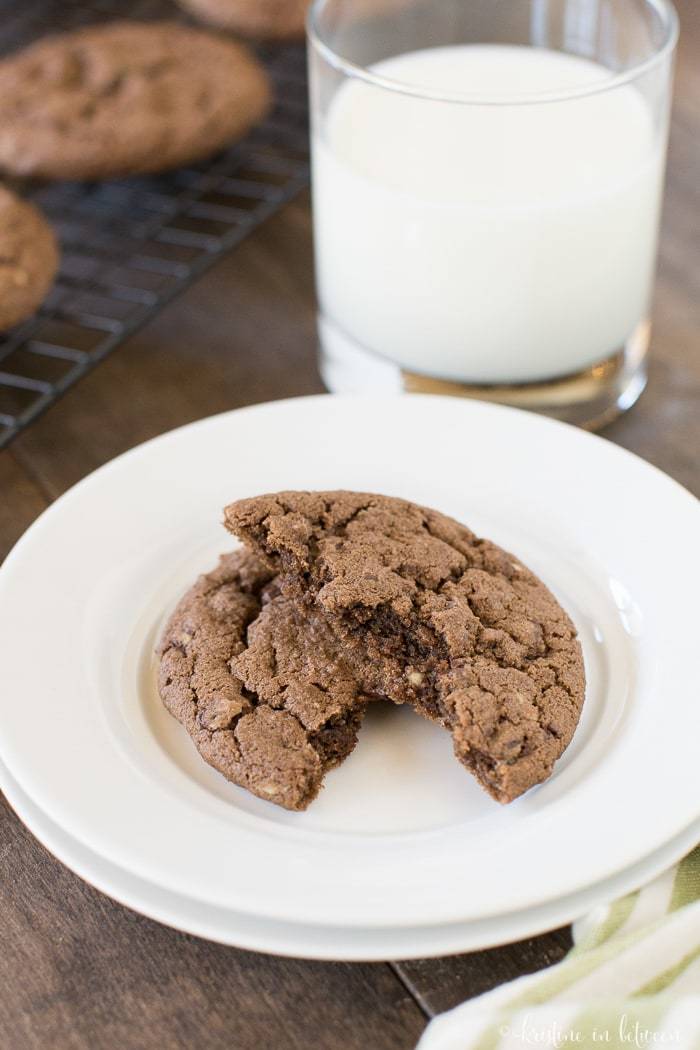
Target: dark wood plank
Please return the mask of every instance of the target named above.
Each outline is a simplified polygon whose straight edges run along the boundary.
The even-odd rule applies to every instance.
[[[4,559],[11,548],[37,516],[45,509],[49,502],[38,484],[32,480],[10,452],[0,453],[0,562]]]
[[[513,944],[479,952],[441,959],[406,961],[396,965],[396,970],[426,1013],[432,1016],[475,996],[487,992],[505,982],[554,964],[562,959],[571,947],[570,929],[566,928]]]
[[[340,1050],[411,1050],[426,1022],[418,1007],[387,966],[315,963],[271,958],[218,946],[169,929],[121,907],[77,879],[38,844],[2,801],[0,808],[0,912],[3,930],[3,950],[0,954],[0,1042],[4,1050],[90,1050],[118,1047],[122,1050],[192,1050],[261,1050],[265,1048]]]

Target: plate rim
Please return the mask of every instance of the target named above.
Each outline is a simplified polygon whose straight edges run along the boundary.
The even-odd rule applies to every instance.
[[[322,961],[353,962],[380,962],[443,957],[498,947],[541,935],[574,922],[598,906],[635,891],[681,860],[700,839],[700,820],[649,856],[599,884],[533,909],[469,922],[397,929],[402,938],[417,937],[417,943],[412,948],[389,951],[380,947],[345,947],[338,953],[337,942],[346,930],[333,928],[334,946],[316,947],[300,951],[289,945],[290,932],[298,938],[307,925],[239,914],[230,909],[220,909],[240,922],[256,920],[269,927],[280,927],[261,939],[253,933],[224,933],[198,920],[175,918],[168,908],[150,904],[137,896],[140,886],[120,890],[115,879],[125,876],[139,883],[143,881],[100,857],[59,828],[27,798],[0,761],[0,788],[18,819],[50,854],[78,878],[120,905],[171,929],[222,945],[276,956]],[[378,938],[398,932],[375,927],[365,930],[350,926],[351,933]],[[155,885],[148,888],[175,899],[179,896]],[[448,931],[456,931],[458,939],[446,946],[444,939]],[[114,871],[96,875],[93,865],[105,865]],[[88,854],[87,863],[70,852],[76,848]],[[509,933],[497,932],[518,919]],[[319,926],[321,933],[328,936],[329,927]],[[169,907],[177,907],[180,900],[168,901]],[[187,902],[198,907],[198,901]]]

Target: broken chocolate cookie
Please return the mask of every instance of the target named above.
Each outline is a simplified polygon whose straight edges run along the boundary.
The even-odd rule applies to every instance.
[[[507,803],[547,778],[573,736],[584,700],[585,680],[582,654],[574,625],[547,587],[519,560],[447,516],[400,499],[377,495],[339,491],[335,492],[285,492],[238,501],[225,509],[226,526],[279,576],[283,592],[306,616],[319,617],[332,629],[345,662],[351,667],[365,694],[385,697],[397,703],[411,703],[420,713],[443,724],[451,732],[456,756],[496,800]]]
[[[317,794],[327,771],[344,759],[353,749],[367,700],[324,619],[307,614],[297,603],[281,593],[272,573],[255,555],[241,549],[223,557],[215,571],[201,577],[180,602],[169,621],[160,643],[159,692],[166,707],[184,726],[204,759],[230,780],[262,798],[292,810],[303,810]]]

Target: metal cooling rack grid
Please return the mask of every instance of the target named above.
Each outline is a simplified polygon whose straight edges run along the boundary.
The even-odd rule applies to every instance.
[[[217,260],[308,185],[308,144],[305,58],[302,44],[259,50],[275,85],[277,102],[273,114],[241,143],[208,162],[155,177],[138,177],[102,183],[59,182],[40,185],[15,183],[15,187],[41,207],[59,235],[63,254],[59,276],[49,297],[36,315],[0,338],[0,448],[6,445],[62,395]],[[90,4],[63,0],[0,0],[0,53],[5,54],[44,34],[117,17],[144,18],[178,17],[176,5],[160,0],[91,0]]]

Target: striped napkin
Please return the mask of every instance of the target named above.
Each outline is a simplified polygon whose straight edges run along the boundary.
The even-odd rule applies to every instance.
[[[528,1046],[588,1050],[643,1050],[660,1047],[676,1050],[700,1050],[700,846],[676,866],[644,888],[598,908],[573,926],[574,948],[558,965],[509,983],[435,1018],[424,1032],[417,1050],[527,1050]]]

